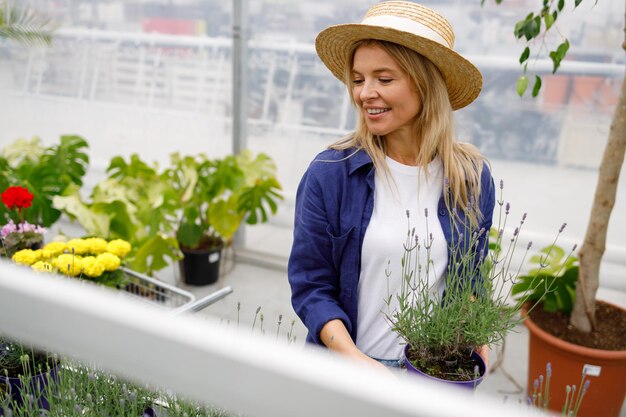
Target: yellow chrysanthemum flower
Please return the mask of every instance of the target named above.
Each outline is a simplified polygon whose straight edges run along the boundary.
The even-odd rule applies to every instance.
[[[89,256],[82,259],[82,265],[84,274],[90,277],[98,277],[102,275],[105,271],[105,267],[102,263],[98,262],[97,257]]]
[[[125,256],[130,252],[131,248],[130,243],[124,240],[120,239],[109,241],[108,246],[108,252],[118,256],[119,258],[123,258]]]
[[[75,276],[79,275],[82,271],[82,261],[81,257],[70,254],[62,254],[55,259],[54,264],[58,269],[62,273],[69,276]]]
[[[88,248],[88,252],[95,255],[106,252],[108,247],[107,241],[101,238],[89,238],[85,240]]]
[[[54,267],[51,263],[43,261],[38,261],[32,265],[31,268],[36,271],[41,272],[46,272],[50,273],[54,271]]]
[[[71,239],[71,240],[67,242],[67,249],[70,254],[81,255],[88,253],[89,249],[88,245],[84,239]]]
[[[98,263],[102,265],[106,271],[113,271],[119,268],[121,261],[119,257],[109,252],[106,252],[101,254],[96,257]]]
[[[41,251],[34,251],[30,249],[24,249],[15,253],[12,257],[13,261],[19,264],[31,266],[40,259]]]
[[[56,257],[64,252],[66,248],[66,243],[62,242],[51,242],[44,246],[42,250],[42,256],[44,259]]]

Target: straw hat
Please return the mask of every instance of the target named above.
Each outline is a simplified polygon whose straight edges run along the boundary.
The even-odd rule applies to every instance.
[[[419,53],[436,65],[442,74],[446,84],[452,108],[456,110],[470,104],[479,94],[482,87],[482,75],[474,65],[453,50],[454,35],[450,22],[434,11],[421,5],[406,1],[388,1],[373,6],[360,24],[345,24],[332,26],[320,32],[316,39],[316,49],[319,56],[324,63],[337,78],[345,83],[345,71],[352,45],[360,40],[373,39],[393,42],[402,45]]]

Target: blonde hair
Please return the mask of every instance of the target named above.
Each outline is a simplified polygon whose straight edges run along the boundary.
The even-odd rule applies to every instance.
[[[481,190],[481,176],[484,158],[472,144],[456,142],[454,134],[454,121],[446,85],[440,72],[434,64],[415,51],[394,43],[377,40],[365,40],[354,43],[345,70],[345,82],[353,104],[357,106],[351,91],[353,78],[352,70],[355,50],[360,46],[377,45],[384,49],[410,78],[421,100],[421,107],[413,125],[413,129],[419,150],[415,164],[420,167],[426,167],[437,154],[443,163],[445,183],[444,197],[448,209],[456,208],[467,212],[472,226],[476,226],[481,217],[477,204],[470,201],[479,201]],[[377,171],[389,172],[385,161],[386,145],[384,136],[373,135],[369,130],[362,113],[358,111],[358,119],[355,132],[341,139],[329,147],[335,149],[346,149],[352,147],[365,150],[371,158]]]

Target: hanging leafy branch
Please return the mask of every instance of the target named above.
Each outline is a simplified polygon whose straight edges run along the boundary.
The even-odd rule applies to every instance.
[[[9,2],[0,0],[0,39],[4,38],[11,39],[26,45],[43,45],[47,46],[51,45],[53,33],[57,26],[50,18],[39,13],[26,6],[19,7],[9,4]]]
[[[548,50],[545,40],[546,35],[554,28],[559,31],[555,24],[564,10],[566,1],[564,0],[543,0],[542,8],[538,11],[529,13],[526,17],[515,24],[514,30],[514,34],[517,40],[524,38],[526,42],[526,46],[520,55],[519,62],[523,70],[522,75],[518,78],[516,88],[517,92],[520,97],[524,95],[527,90],[530,83],[528,72],[528,66],[532,53],[536,58],[544,48],[547,51],[553,65],[552,74],[556,73],[560,66],[562,61],[566,56],[570,46],[568,39],[558,32],[562,41],[552,50]],[[542,86],[542,79],[538,74],[534,74],[534,81],[532,89],[532,96],[536,98]],[[583,0],[573,0],[574,10],[581,4]],[[503,0],[494,0],[496,4],[501,4]],[[537,48],[534,44],[539,40],[541,41]],[[484,4],[485,0],[481,0],[481,4]]]
[[[599,167],[597,183],[586,233],[582,246],[578,252],[579,270],[575,298],[569,324],[581,332],[589,333],[595,326],[596,298],[599,285],[600,266],[606,247],[607,234],[610,217],[616,201],[617,187],[626,153],[626,83],[622,80],[619,98],[611,123],[605,149]],[[530,41],[539,37],[542,38],[542,47],[546,32],[553,28],[565,6],[565,0],[543,0],[543,6],[538,14],[532,13],[515,25],[514,33],[519,38],[526,37],[527,46],[520,56],[520,62],[523,67],[523,77],[526,76],[528,60],[531,54]],[[550,51],[549,55],[553,63],[553,73],[557,71],[569,48],[569,43],[563,36],[563,41],[554,51]],[[522,96],[528,85],[528,78],[524,81],[521,76],[518,82],[518,92]],[[572,0],[575,10],[583,0]],[[534,95],[538,94],[541,85],[533,87]],[[626,51],[626,37],[621,47]],[[503,0],[494,0],[496,4],[501,4]],[[536,76],[536,85],[541,79]]]

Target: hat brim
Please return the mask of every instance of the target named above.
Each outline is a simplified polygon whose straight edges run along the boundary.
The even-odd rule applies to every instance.
[[[317,53],[321,60],[336,77],[345,83],[345,69],[352,46],[358,41],[372,39],[392,42],[406,47],[419,53],[431,61],[440,70],[446,84],[451,105],[454,110],[465,107],[477,98],[482,88],[482,76],[479,70],[469,61],[453,50],[430,39],[388,27],[360,24],[342,24],[329,27],[318,34],[315,44]]]

